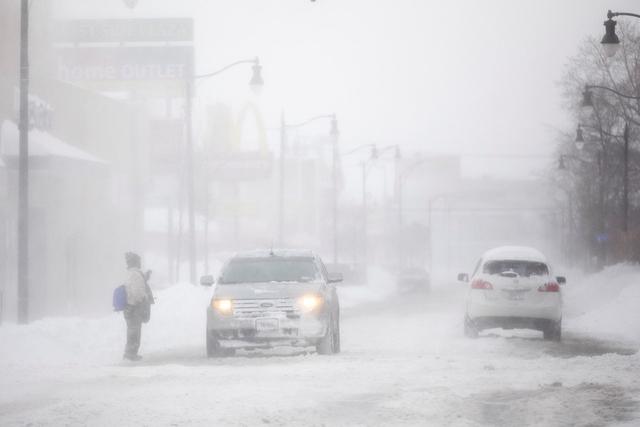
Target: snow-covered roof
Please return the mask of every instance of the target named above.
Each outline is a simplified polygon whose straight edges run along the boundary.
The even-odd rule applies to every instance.
[[[62,141],[56,138],[47,132],[32,129],[29,133],[29,157],[59,157],[81,161],[96,163],[107,164],[104,161],[88,153]],[[19,154],[19,130],[15,123],[5,120],[0,128],[0,155],[10,157],[17,157]]]
[[[490,250],[485,253],[482,258],[485,260],[526,260],[542,262],[546,263],[546,257],[538,250],[530,247],[518,246],[502,246]]]
[[[310,250],[294,249],[261,249],[259,250],[255,250],[236,253],[232,258],[265,258],[270,256],[285,257],[314,257],[314,253]]]

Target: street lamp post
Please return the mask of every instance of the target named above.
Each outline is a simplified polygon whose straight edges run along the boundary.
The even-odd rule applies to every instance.
[[[195,75],[185,81],[186,106],[185,110],[186,132],[186,157],[187,179],[187,201],[189,229],[189,251],[190,281],[193,285],[197,283],[197,257],[196,236],[195,213],[195,184],[194,161],[193,122],[193,105],[192,107],[194,85],[195,81],[215,76],[231,68],[241,64],[252,64],[252,77],[250,81],[250,85],[253,90],[257,91],[264,85],[261,73],[261,66],[257,57],[257,58],[237,61],[226,66],[214,72],[200,75]]]
[[[284,204],[285,182],[285,157],[287,134],[287,130],[300,128],[317,121],[330,118],[331,122],[330,134],[332,138],[332,168],[333,204],[332,208],[333,212],[334,264],[337,260],[337,173],[336,156],[338,132],[336,113],[315,116],[306,120],[303,122],[291,125],[286,124],[284,112],[281,113],[280,135],[280,148],[279,171],[278,212],[278,244],[281,248],[284,243]]]
[[[367,171],[366,164],[366,160],[361,163],[362,171],[362,217],[361,219],[362,223],[363,253],[364,263],[367,264],[367,208],[366,185]],[[349,155],[362,149],[369,148],[371,149],[370,160],[375,160],[378,156],[378,151],[375,144],[364,144],[353,149],[348,152],[343,154],[343,156]]]

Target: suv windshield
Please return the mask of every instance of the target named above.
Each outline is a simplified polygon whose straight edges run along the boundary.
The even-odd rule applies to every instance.
[[[519,276],[523,277],[536,276],[543,276],[549,274],[548,268],[546,264],[539,262],[515,260],[496,260],[494,261],[487,261],[483,267],[483,273],[493,275],[499,275],[505,273],[515,273]]]
[[[274,282],[310,282],[318,280],[321,278],[319,270],[313,258],[305,257],[289,257],[285,258],[277,257],[270,257],[268,258],[239,258],[231,260],[223,270],[219,283],[224,284],[247,283]]]

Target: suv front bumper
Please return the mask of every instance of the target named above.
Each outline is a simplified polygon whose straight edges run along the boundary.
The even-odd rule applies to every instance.
[[[268,348],[277,345],[305,346],[314,345],[318,340],[326,335],[328,326],[328,318],[321,314],[303,314],[287,315],[283,313],[266,314],[258,317],[246,317],[230,315],[222,315],[210,307],[207,310],[207,333],[218,341],[222,347],[239,348]],[[265,329],[264,324],[270,326]]]

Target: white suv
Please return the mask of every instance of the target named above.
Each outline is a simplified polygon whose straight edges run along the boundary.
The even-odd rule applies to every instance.
[[[470,283],[466,301],[466,313],[464,323],[464,332],[467,337],[476,337],[481,330],[493,328],[516,329],[532,329],[542,331],[545,339],[559,341],[561,337],[562,309],[562,298],[561,285],[566,282],[565,277],[554,277],[544,255],[535,249],[524,247],[509,247],[505,246],[493,249],[485,253],[478,262],[470,280],[468,275],[463,273],[458,275],[458,280]]]

